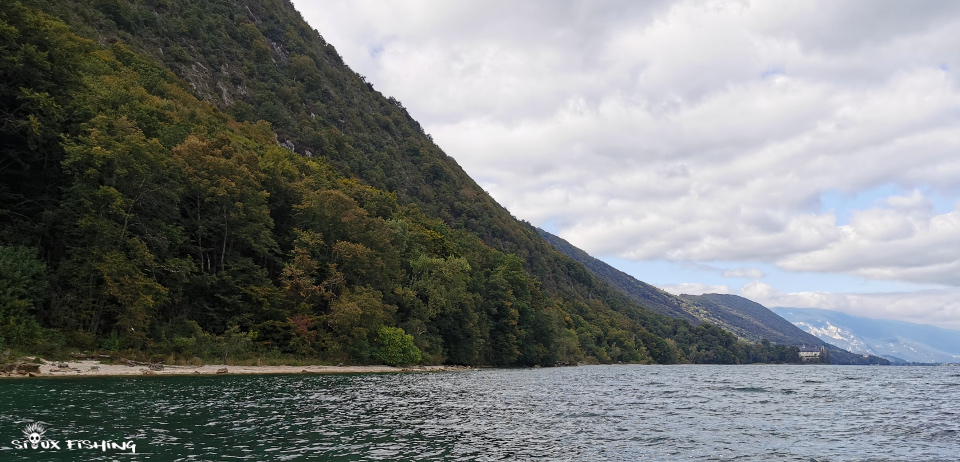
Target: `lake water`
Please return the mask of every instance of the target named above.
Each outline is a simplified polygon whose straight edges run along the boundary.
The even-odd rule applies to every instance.
[[[880,460],[924,461],[960,459],[960,367],[750,366],[624,366],[491,370],[441,373],[44,379],[0,380],[0,460],[199,460],[652,460],[751,460],[843,461]],[[42,440],[58,442],[59,449],[32,449],[26,441],[18,450],[12,440],[24,441],[23,427],[35,421],[46,427]],[[68,440],[108,441],[108,448],[67,448]],[[136,455],[109,445],[134,442]]]

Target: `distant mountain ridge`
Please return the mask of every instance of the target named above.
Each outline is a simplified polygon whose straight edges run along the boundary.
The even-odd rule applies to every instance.
[[[654,311],[675,318],[685,319],[693,323],[710,322],[752,342],[758,342],[764,338],[779,344],[820,346],[824,343],[817,338],[798,328],[761,305],[735,295],[709,294],[698,296],[688,295],[676,296],[637,279],[595,258],[561,238],[539,228],[539,233],[560,252],[580,262],[596,275],[612,286]]]
[[[538,233],[559,251],[582,264],[599,278],[637,302],[658,313],[696,323],[708,322],[724,329],[743,339],[753,342],[761,342],[764,338],[778,344],[789,345],[824,346],[830,351],[831,364],[889,364],[888,360],[879,357],[852,353],[825,341],[805,331],[762,305],[736,295],[724,294],[684,295],[676,296],[637,279],[595,258],[561,238],[537,227]]]
[[[865,318],[834,311],[808,308],[791,308],[777,307],[771,309],[777,314],[820,339],[856,353],[870,354],[884,357],[894,362],[960,362],[960,331],[952,330],[900,321]]]

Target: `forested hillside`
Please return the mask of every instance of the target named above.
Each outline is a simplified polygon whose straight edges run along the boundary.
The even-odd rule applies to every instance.
[[[522,365],[599,361],[711,362],[796,361],[796,352],[774,346],[748,345],[709,323],[697,326],[654,313],[595,278],[584,266],[558,253],[527,224],[517,221],[477,186],[430,138],[395,99],[385,97],[343,63],[337,52],[284,1],[89,0],[9,1],[0,11],[0,339],[3,347],[25,351],[102,350],[178,358],[243,356],[316,358],[324,361]]]
[[[592,256],[563,239],[544,230],[537,228],[538,233],[550,244],[561,253],[579,262],[598,277],[637,302],[661,314],[671,317],[686,320],[694,324],[698,324],[704,320],[689,312],[689,303],[682,298],[671,294],[635,278],[623,272]]]

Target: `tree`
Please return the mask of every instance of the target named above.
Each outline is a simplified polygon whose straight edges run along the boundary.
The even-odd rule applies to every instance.
[[[70,179],[66,197],[57,217],[66,244],[67,256],[59,270],[73,305],[56,323],[73,328],[85,328],[98,333],[103,323],[116,324],[131,346],[139,346],[145,339],[145,333],[158,305],[166,301],[168,290],[156,280],[164,262],[158,261],[157,253],[172,257],[175,253],[169,247],[177,245],[177,230],[163,224],[177,216],[176,188],[171,185],[170,165],[166,149],[155,140],[147,139],[132,121],[99,116],[85,125],[85,134],[65,144],[66,157],[62,166]],[[171,268],[180,262],[171,261]]]
[[[62,136],[75,130],[78,116],[73,105],[77,90],[81,88],[83,61],[94,48],[93,42],[74,35],[65,24],[37,11],[24,7],[19,1],[5,2],[0,11],[0,117],[0,226],[0,239],[18,240],[38,234],[39,215],[45,210],[55,208],[60,197],[60,163],[63,158]]]
[[[293,257],[285,263],[281,277],[281,285],[285,293],[287,300],[293,304],[292,312],[300,314],[313,313],[334,296],[327,286],[319,281],[321,274],[317,256],[323,252],[324,243],[319,233],[294,229],[297,237],[293,251]]]
[[[0,247],[0,335],[1,343],[17,347],[27,347],[35,341],[40,328],[35,320],[35,313],[47,296],[46,265],[38,260],[36,250],[23,247]]]
[[[375,356],[386,364],[393,366],[416,364],[421,360],[421,353],[414,343],[413,336],[405,333],[402,328],[381,326],[378,331],[375,343],[376,347]]]
[[[46,275],[46,265],[37,259],[37,250],[20,246],[16,247],[8,247],[0,246],[0,318],[21,317],[31,315],[34,310],[40,306],[46,297],[47,286]]]
[[[187,231],[191,235],[193,251],[201,270],[211,272],[225,269],[229,258],[235,255],[266,255],[277,248],[270,231],[273,225],[267,205],[267,193],[260,184],[261,175],[256,154],[236,149],[228,138],[222,136],[212,141],[207,141],[191,135],[173,150],[174,158],[184,172],[186,189],[182,205],[188,218]]]
[[[329,313],[319,318],[328,330],[324,335],[325,345],[328,353],[336,358],[365,362],[369,360],[373,353],[371,346],[379,327],[388,322],[394,308],[383,303],[381,293],[367,287],[347,288],[342,294],[331,303]]]

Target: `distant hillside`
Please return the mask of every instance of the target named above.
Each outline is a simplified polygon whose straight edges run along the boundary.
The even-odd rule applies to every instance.
[[[960,362],[960,331],[939,328],[933,326],[890,320],[883,320],[854,316],[834,311],[804,308],[789,308],[777,307],[772,310],[799,327],[823,340],[856,353],[869,354],[885,357],[894,362]]]
[[[612,286],[653,311],[678,319],[683,319],[695,324],[700,324],[704,319],[688,312],[686,303],[683,299],[637,279],[595,258],[561,238],[541,229],[537,228],[538,233],[555,248],[565,255],[581,263],[594,274]]]
[[[850,350],[845,344],[833,342],[833,339],[815,336],[780,316],[774,311],[743,297],[727,294],[704,294],[699,296],[689,295],[680,296],[695,305],[695,309],[703,310],[705,317],[718,320],[721,325],[740,336],[756,341],[757,336],[775,342],[793,345],[824,346],[829,350],[832,364],[889,364],[890,358],[884,358],[869,351]]]
[[[752,342],[760,342],[765,339],[778,344],[789,345],[826,346],[830,351],[831,364],[888,364],[885,359],[854,354],[823,341],[799,328],[762,305],[736,295],[714,294],[676,296],[641,281],[595,258],[561,238],[538,228],[539,234],[562,253],[581,263],[597,276],[632,299],[661,314],[698,323],[711,323]]]
[[[761,305],[739,296],[731,295],[710,294],[699,296],[684,295],[676,296],[637,279],[595,258],[561,238],[538,228],[538,232],[560,252],[578,261],[603,280],[645,306],[662,314],[696,323],[709,322],[732,332],[738,336],[753,342],[758,342],[764,338],[776,343],[791,345],[822,345],[820,340],[798,328]]]
[[[741,296],[725,294],[704,294],[702,295],[681,295],[682,298],[690,302],[689,310],[711,320],[738,335],[751,341],[757,342],[764,338],[777,343],[792,345],[820,346],[825,344],[820,339],[804,331],[765,307]]]

